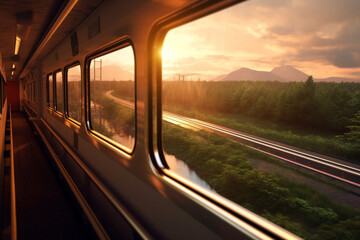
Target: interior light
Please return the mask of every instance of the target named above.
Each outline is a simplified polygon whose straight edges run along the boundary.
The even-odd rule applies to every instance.
[[[17,55],[18,55],[20,47],[21,42],[21,38],[18,36],[16,36],[15,49],[15,50],[14,54]]]
[[[15,64],[14,65],[13,63],[12,68],[15,69]]]
[[[69,0],[67,4],[60,14],[43,39],[40,44],[37,48],[32,56],[23,69],[27,69],[31,66],[33,62],[38,56],[48,42],[68,15],[79,0]],[[24,71],[19,73],[19,76],[24,73]]]
[[[12,77],[14,75],[14,71],[12,71],[11,73]]]

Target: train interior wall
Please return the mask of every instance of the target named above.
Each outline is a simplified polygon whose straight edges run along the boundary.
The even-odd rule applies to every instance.
[[[62,181],[78,205],[78,209],[99,238],[111,239],[237,239],[274,237],[276,239],[297,239],[297,237],[251,212],[235,205],[229,201],[182,179],[161,164],[163,150],[158,143],[163,141],[158,134],[163,126],[157,124],[162,121],[161,92],[161,60],[157,59],[157,51],[169,30],[183,24],[234,4],[233,0],[221,1],[192,1],[198,3],[179,9],[183,1],[147,1],[137,0],[128,2],[107,0],[101,4],[63,36],[62,40],[53,46],[30,67],[19,76],[19,81],[7,81],[7,100],[1,104],[0,129],[0,153],[4,152],[5,144],[7,105],[11,105],[13,111],[22,111],[50,159],[55,175]],[[129,46],[133,49],[134,61],[134,102],[133,106],[135,118],[134,145],[132,152],[127,152],[122,145],[103,137],[91,125],[92,94],[91,83],[91,61],[99,57]],[[67,70],[77,65],[81,68],[81,77],[80,118],[75,121],[70,118],[67,105],[69,100]],[[58,99],[56,75],[62,73],[61,80],[62,95]],[[1,176],[4,171],[3,155],[0,155]],[[48,76],[53,76],[50,88]],[[76,48],[72,45],[76,36]],[[57,101],[63,105],[57,109]],[[53,100],[49,100],[51,92]]]
[[[246,233],[238,231],[234,226],[225,221],[221,221],[216,213],[206,210],[215,206],[210,204],[205,207],[199,202],[193,202],[194,194],[190,193],[185,193],[174,187],[173,182],[165,181],[156,171],[150,162],[148,147],[149,138],[148,129],[148,88],[148,54],[146,47],[151,35],[153,24],[157,19],[176,9],[176,5],[146,3],[135,1],[126,5],[113,1],[106,1],[76,28],[79,44],[79,55],[73,56],[71,50],[71,38],[67,38],[48,54],[44,60],[40,63],[24,78],[20,82],[20,95],[25,113],[32,118],[37,130],[60,161],[59,165],[66,170],[68,174],[95,216],[96,221],[101,223],[98,232],[105,231],[113,239],[137,239],[140,232],[143,237],[151,236],[160,239],[172,236],[178,239],[219,239],[217,232],[221,232],[224,238],[246,238]],[[64,114],[47,105],[46,94],[47,90],[46,79],[47,74],[63,71],[65,66],[78,61],[81,67],[81,78],[83,82],[86,78],[84,68],[88,55],[114,42],[122,42],[130,36],[134,46],[136,70],[136,101],[137,129],[136,151],[131,155],[111,145],[92,134],[87,127],[85,104],[85,88],[82,86],[82,113],[80,126],[71,123]],[[101,33],[89,38],[88,32],[90,27],[100,19]],[[31,84],[35,85],[35,99],[28,95],[29,91],[25,91]],[[185,208],[189,205],[198,213],[195,218]],[[216,226],[214,231],[209,229],[208,226]],[[127,16],[124,21],[118,16]],[[184,226],[185,230],[175,226]]]
[[[11,106],[12,111],[20,111],[20,104],[19,87],[19,81],[8,81],[7,84],[7,90],[8,102]]]

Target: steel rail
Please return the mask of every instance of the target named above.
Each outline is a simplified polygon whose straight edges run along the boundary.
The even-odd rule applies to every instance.
[[[285,150],[290,148],[288,148],[261,140],[251,137],[245,135],[233,130],[228,130],[224,128],[214,124],[204,123],[206,122],[201,123],[196,120],[192,120],[188,118],[171,114],[173,116],[169,116],[165,111],[164,116],[164,120],[172,119],[169,121],[177,121],[183,124],[189,124],[190,127],[196,127],[196,125],[201,126],[198,128],[205,128],[209,129],[239,138],[243,139],[250,142],[258,145],[267,147],[279,152],[284,152],[293,156],[302,158],[308,161],[315,162],[322,165],[350,174],[360,177],[360,170],[352,167],[341,164],[328,160],[322,162],[319,157],[314,156],[312,159],[312,155],[305,153],[301,153],[298,151],[291,149],[292,151]],[[289,159],[259,148],[244,144],[246,146],[256,150],[272,156],[282,160],[302,167],[342,181],[357,187],[360,187],[360,184],[328,172],[300,163],[294,160]]]
[[[202,126],[216,130],[224,131],[226,133],[235,134],[239,137],[244,138],[244,139],[254,141],[255,143],[259,143],[276,148],[280,149],[283,151],[291,152],[297,156],[306,158],[311,161],[318,160],[317,162],[323,164],[328,163],[332,165],[335,165],[344,169],[340,169],[357,175],[360,176],[360,169],[343,164],[310,154],[276,144],[260,139],[244,134],[238,131],[226,128],[221,126],[195,119],[193,119],[166,112],[164,115],[166,116],[169,115],[173,115],[175,118],[201,125]],[[335,166],[330,166],[333,167]]]
[[[167,121],[171,123],[185,127],[187,126],[192,129],[208,129],[228,135],[247,141],[252,144],[262,147],[268,148],[279,153],[285,153],[295,158],[300,158],[303,160],[314,163],[346,173],[354,176],[360,178],[360,169],[317,156],[278,144],[245,134],[236,130],[231,129],[211,123],[200,120],[182,116],[165,111],[163,111],[163,120]],[[295,160],[289,159],[269,151],[243,143],[246,146],[277,158],[284,161],[288,162],[307,169],[347,183],[360,188],[360,183],[355,182],[325,171],[299,162]],[[105,94],[119,104],[132,108],[134,103],[121,99],[112,95],[112,91],[109,91]]]

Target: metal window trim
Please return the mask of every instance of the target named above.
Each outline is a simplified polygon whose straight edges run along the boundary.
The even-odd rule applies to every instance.
[[[66,119],[70,122],[76,126],[80,127],[81,123],[81,115],[80,116],[80,121],[77,121],[77,120],[70,117],[69,114],[68,104],[69,100],[68,89],[68,70],[74,67],[80,66],[80,86],[81,86],[80,90],[82,90],[82,85],[83,87],[82,81],[83,83],[82,74],[82,69],[83,69],[79,60],[76,60],[67,65],[65,65],[64,70],[64,81],[65,89],[64,94],[65,92],[65,98],[64,113]],[[82,103],[81,91],[80,93],[80,113],[81,113]]]
[[[53,99],[54,103],[53,108],[54,108],[54,112],[62,116],[64,115],[64,109],[65,103],[64,98],[65,100],[64,91],[64,75],[63,70],[61,67],[53,72]],[[57,87],[57,79],[56,75],[59,73],[61,73],[62,74],[61,79],[63,94],[62,94],[64,105],[62,110],[61,112],[58,108],[58,104]]]
[[[162,137],[162,62],[161,57],[156,57],[161,48],[167,32],[177,27],[224,9],[242,1],[243,0],[232,0],[219,2],[215,2],[210,0],[200,0],[162,18],[157,21],[151,30],[150,37],[148,42],[149,54],[149,83],[148,87],[149,117],[149,142],[148,144],[151,161],[157,172],[159,178],[168,183],[191,198],[193,196],[198,196],[202,200],[198,202],[203,206],[207,207],[205,203],[211,203],[230,214],[230,215],[223,218],[242,231],[244,231],[254,236],[258,236],[258,230],[263,233],[272,238],[283,239],[298,239],[298,237],[288,231],[229,200],[219,195],[213,193],[183,178],[170,170],[168,166],[163,152]],[[237,220],[243,221],[253,227],[246,230],[237,224]],[[219,213],[217,209],[214,213]]]
[[[133,155],[135,151],[137,143],[137,106],[137,95],[136,91],[137,87],[137,79],[136,75],[137,71],[136,64],[136,53],[134,44],[129,36],[123,36],[123,37],[92,52],[85,57],[85,65],[84,69],[85,73],[84,81],[85,87],[85,128],[87,133],[92,137],[94,137],[99,141],[111,146],[111,147],[119,150],[126,154]],[[130,46],[133,52],[134,60],[133,58],[134,64],[134,110],[135,118],[134,122],[135,128],[134,146],[131,149],[109,138],[97,131],[93,129],[91,125],[90,96],[90,65],[92,60],[96,58],[122,49],[129,46]]]
[[[50,72],[46,75],[46,85],[45,83],[46,87],[46,106],[49,108],[53,108],[53,102],[51,106],[50,102],[50,95],[49,86],[50,88],[49,82],[49,78],[51,75],[52,79],[53,82],[53,74],[54,73]],[[53,88],[52,89],[53,91]]]

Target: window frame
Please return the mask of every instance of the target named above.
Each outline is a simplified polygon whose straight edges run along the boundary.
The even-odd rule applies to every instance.
[[[64,93],[64,75],[62,70],[61,68],[53,72],[53,97],[54,105],[53,107],[55,112],[59,114],[60,115],[64,115],[65,98]],[[57,94],[57,90],[56,75],[57,73],[61,73],[63,75],[61,76],[63,95],[62,93],[63,103],[63,107],[62,111],[59,111],[58,107],[57,98],[58,98]]]
[[[7,82],[5,78],[3,76],[3,97],[2,95],[3,99],[3,103],[2,101],[3,107],[4,105],[7,100]]]
[[[149,61],[149,110],[149,137],[149,151],[151,154],[151,160],[155,168],[160,172],[164,174],[164,169],[169,169],[169,166],[166,161],[162,140],[162,115],[163,111],[162,100],[162,58],[159,54],[166,36],[169,31],[176,28],[191,22],[202,18],[230,7],[236,4],[239,4],[243,1],[235,0],[230,0],[217,3],[213,3],[210,1],[205,1],[201,3],[194,3],[192,7],[179,9],[178,11],[171,15],[158,20],[152,28],[151,30],[149,43],[150,49],[149,57],[152,57]],[[156,79],[153,79],[154,74]]]
[[[54,82],[54,77],[52,72],[51,72],[46,75],[46,104],[48,108],[53,108],[54,106],[54,86],[52,86],[52,89],[51,89],[53,93],[52,95],[53,99],[52,104],[50,102],[50,95],[49,86],[50,88],[49,83],[49,78],[51,75],[52,79],[52,85],[55,85],[53,84]]]
[[[0,71],[0,119],[1,119],[3,108],[4,101],[3,98],[4,97],[3,94],[4,90],[2,89],[4,88],[3,79],[2,73]]]
[[[127,154],[131,156],[134,154],[136,148],[137,142],[137,95],[136,91],[137,87],[137,79],[136,75],[137,71],[136,62],[136,53],[134,45],[131,39],[127,36],[122,38],[115,42],[98,49],[86,56],[85,61],[85,75],[84,79],[85,85],[85,123],[85,127],[89,135],[95,137],[100,140],[106,144],[116,148]],[[134,60],[134,125],[135,129],[134,138],[134,145],[131,149],[118,142],[115,141],[97,131],[93,129],[91,123],[91,115],[90,104],[91,100],[90,91],[90,65],[92,60],[105,55],[122,49],[129,46],[132,48],[134,57],[133,62]]]
[[[65,118],[75,125],[79,126],[81,125],[82,111],[83,101],[81,92],[82,92],[83,85],[82,72],[82,66],[80,62],[81,61],[76,61],[69,64],[64,67],[64,78],[63,76],[64,81],[64,85],[65,89],[64,93],[65,97],[64,102],[64,112]],[[75,67],[78,66],[80,67],[80,83],[81,87],[80,90],[80,121],[78,121],[70,117],[69,114],[68,101],[69,103],[68,86],[68,70],[71,68]]]
[[[169,31],[188,23],[202,18],[230,7],[243,1],[235,1],[231,0],[214,3],[210,1],[196,2],[189,7],[182,8],[170,15],[160,19],[155,23],[151,30],[148,47],[150,47],[149,54],[149,65],[148,73],[149,77],[148,94],[148,103],[149,113],[148,124],[149,128],[148,131],[149,137],[148,146],[150,158],[153,165],[162,179],[187,195],[190,194],[183,190],[183,188],[191,191],[190,195],[195,194],[202,199],[202,203],[209,201],[227,212],[238,220],[245,222],[257,230],[245,230],[257,236],[259,230],[267,236],[284,239],[293,238],[294,235],[276,224],[269,221],[261,217],[257,214],[229,200],[193,183],[177,174],[170,169],[166,161],[162,140],[163,110],[162,101],[162,59],[159,53],[164,42],[166,36]],[[227,219],[232,223],[233,219]]]

